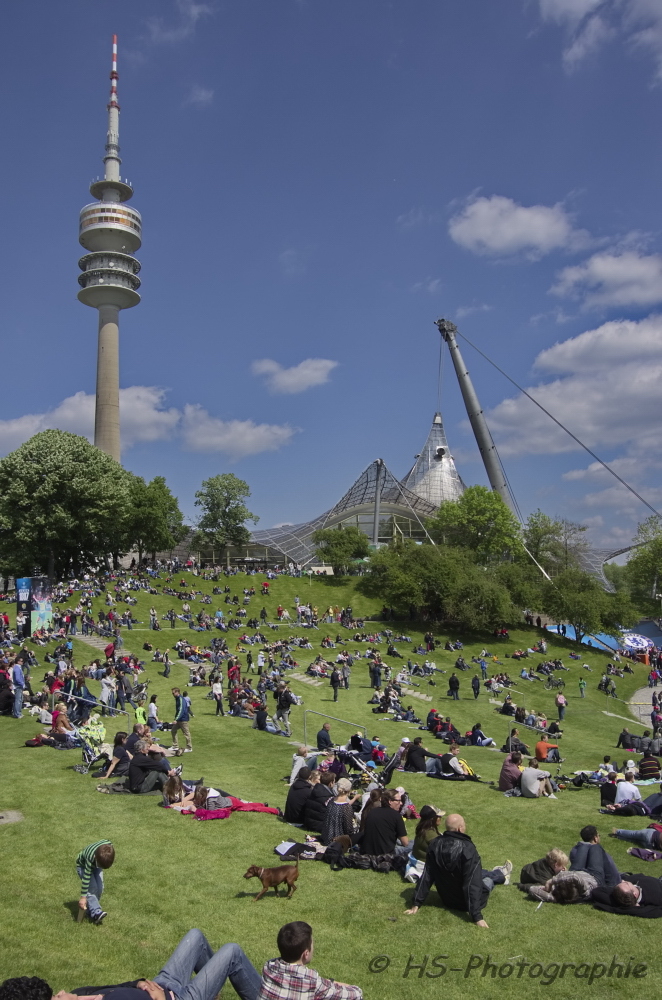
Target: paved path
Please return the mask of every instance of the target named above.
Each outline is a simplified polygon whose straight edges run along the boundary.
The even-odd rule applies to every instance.
[[[634,693],[630,700],[629,705],[630,710],[639,723],[647,728],[651,728],[651,721],[650,716],[652,709],[651,697],[654,689],[660,695],[662,692],[661,686],[659,684],[653,689],[647,686],[639,689]]]

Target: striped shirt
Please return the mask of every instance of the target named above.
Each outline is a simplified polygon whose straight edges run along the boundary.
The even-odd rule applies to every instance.
[[[82,869],[82,873],[81,878],[82,882],[81,889],[81,895],[85,895],[89,889],[90,880],[93,869],[99,867],[96,861],[96,851],[100,846],[112,844],[107,840],[100,840],[84,848],[79,854],[76,860],[76,867]]]

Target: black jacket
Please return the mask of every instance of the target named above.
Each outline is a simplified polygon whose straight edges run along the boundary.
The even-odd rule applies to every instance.
[[[329,800],[333,798],[333,793],[329,787],[321,784],[317,784],[312,787],[311,793],[304,802],[302,818],[303,824],[306,829],[316,832],[321,833],[327,810]]]
[[[545,857],[524,866],[521,871],[519,880],[519,884],[525,887],[532,884],[539,885],[543,885],[556,874],[555,870]]]
[[[284,814],[285,821],[291,823],[301,823],[304,807],[313,789],[307,780],[297,778],[290,787],[287,797]]]
[[[427,751],[421,746],[417,746],[411,745],[408,751],[405,770],[410,771],[424,772],[426,769],[425,757],[439,758],[439,754],[434,754]]]
[[[424,872],[420,879],[413,904],[420,907],[425,900],[433,882],[439,894],[442,904],[447,908],[468,912],[474,923],[483,919],[482,909],[486,904],[490,891],[483,885],[482,866],[481,859],[476,848],[468,835],[455,831],[448,831],[431,842],[426,858]]]
[[[611,887],[604,887],[600,886],[594,889],[591,895],[591,900],[594,907],[611,913],[650,918],[662,918],[662,884],[657,878],[640,874],[621,873],[623,880],[637,885],[643,889],[643,896],[639,906],[625,908],[613,906],[610,901]]]
[[[316,741],[318,750],[326,750],[332,748],[332,741],[328,731],[323,728],[317,733]]]
[[[138,792],[142,786],[148,772],[153,771],[159,771],[167,773],[170,766],[164,758],[159,759],[140,753],[135,753],[131,761],[129,767],[129,787],[131,792]]]

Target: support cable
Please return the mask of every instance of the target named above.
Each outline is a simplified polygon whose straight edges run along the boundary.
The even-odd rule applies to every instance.
[[[458,335],[482,357],[510,382],[564,431],[583,449],[614,477],[657,517],[662,518],[662,514],[646,500],[611,467],[586,445],[571,431],[528,392],[511,377],[465,336],[457,331]]]

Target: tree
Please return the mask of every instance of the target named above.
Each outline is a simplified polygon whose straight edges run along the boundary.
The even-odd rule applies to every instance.
[[[457,547],[473,550],[481,560],[486,562],[495,559],[500,559],[509,554],[515,554],[521,550],[521,530],[518,521],[498,494],[483,486],[468,487],[459,500],[443,503],[436,515],[427,521],[426,527],[434,541]]]
[[[569,622],[574,628],[577,641],[581,641],[584,635],[602,633],[618,636],[622,628],[630,628],[638,621],[640,614],[624,593],[608,594],[594,576],[577,569],[572,569],[562,572],[553,582],[548,582],[543,586],[541,607],[543,611],[557,622]]]
[[[86,438],[58,430],[47,430],[38,434],[0,461],[0,554],[4,571],[15,576],[31,575],[36,567],[47,571],[50,578],[81,570],[104,559],[114,549],[119,530],[124,529],[130,506],[130,475],[112,458],[90,444]]]
[[[176,499],[168,488],[164,477],[157,476],[148,484],[140,476],[131,476],[131,507],[127,529],[127,550],[133,547],[138,549],[140,562],[144,551],[150,552],[154,560],[157,551],[170,549],[185,537],[187,530],[183,523],[183,517]]]
[[[355,526],[344,527],[340,524],[336,527],[316,530],[313,534],[312,539],[316,546],[318,557],[324,562],[329,563],[332,567],[335,575],[342,575],[352,560],[366,557],[370,551],[370,545],[367,535]]]
[[[628,575],[628,569],[627,565],[622,565],[615,563],[608,563],[603,566],[604,574],[616,592],[624,592],[630,595],[630,583]]]
[[[561,550],[560,565],[563,571],[581,567],[582,555],[589,549],[589,543],[583,534],[588,530],[587,526],[572,522],[566,519],[561,519],[561,530],[560,534]]]
[[[197,530],[192,541],[195,546],[210,548],[214,554],[215,550],[225,551],[230,546],[238,546],[246,544],[250,538],[250,532],[245,526],[246,521],[258,522],[259,518],[248,510],[244,502],[251,494],[247,483],[232,474],[220,474],[203,481],[201,489],[195,493],[195,505],[204,511],[197,521]]]
[[[652,614],[659,614],[660,603],[656,595],[662,592],[662,519],[656,516],[651,516],[639,525],[634,541],[636,547],[630,552],[626,566],[626,579],[633,597],[645,610]]]
[[[558,519],[553,519],[539,509],[534,513],[529,515],[523,529],[523,541],[530,554],[547,572],[551,573],[557,568],[562,552],[561,536],[562,532],[562,522]],[[527,559],[525,554],[522,559]]]
[[[581,564],[581,556],[589,546],[584,537],[587,527],[561,518],[552,518],[539,509],[528,517],[523,530],[523,541],[530,555],[552,576],[574,567],[579,568]],[[526,553],[521,557],[526,560]]]
[[[411,616],[419,614],[463,628],[477,630],[521,622],[521,610],[512,602],[508,589],[488,570],[476,564],[474,553],[464,549],[427,545],[419,546],[406,540],[378,551],[372,556],[369,573],[359,585],[364,592],[378,597],[390,606],[407,610]]]

